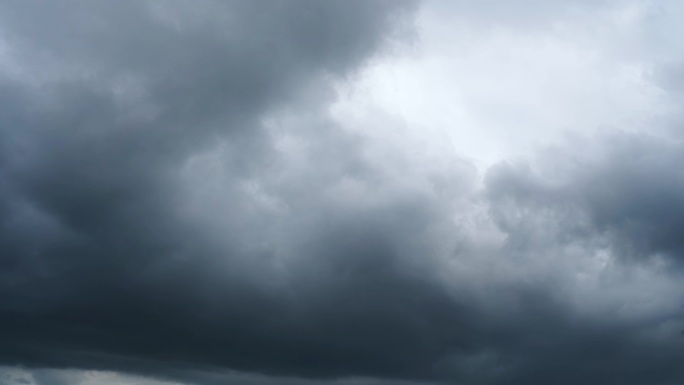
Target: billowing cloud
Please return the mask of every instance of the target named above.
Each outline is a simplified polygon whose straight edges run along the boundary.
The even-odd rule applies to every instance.
[[[34,385],[57,384],[388,384],[458,383],[471,384],[675,384],[683,381],[684,286],[681,281],[684,244],[677,230],[684,222],[684,182],[677,171],[683,161],[677,111],[676,54],[648,62],[643,47],[625,49],[633,35],[658,40],[636,28],[657,11],[649,4],[632,2],[524,2],[515,7],[427,1],[210,1],[68,1],[55,4],[39,1],[6,1],[0,5],[0,348],[1,381]],[[540,123],[521,137],[541,132],[541,123],[558,122],[579,110],[592,112],[572,124],[634,123],[625,130],[579,127],[582,134],[501,162],[485,171],[439,137],[418,132],[412,120],[380,103],[355,100],[387,61],[424,43],[426,22],[442,26],[448,18],[468,24],[455,29],[478,37],[454,47],[484,47],[472,62],[453,71],[483,69],[479,77],[454,72],[465,102],[458,106],[478,119],[456,121],[461,136],[494,122],[493,134],[512,116],[511,127]],[[505,112],[516,84],[501,84],[506,94],[498,100],[484,74],[506,67],[495,63],[500,47],[530,58],[544,39],[534,34],[551,31],[544,51],[594,58],[565,66],[552,59],[539,65],[556,74],[571,68],[578,82],[591,82],[614,63],[630,62],[604,81],[573,89],[569,80],[552,105],[572,103],[571,107],[533,113],[548,87],[513,60],[520,83],[540,86],[515,102],[526,111],[524,120]],[[602,51],[603,39],[585,46],[586,35],[573,40],[574,17],[591,15],[593,10],[611,29],[602,38],[619,37],[620,46]],[[589,91],[606,88],[606,110],[577,101]],[[644,108],[623,119],[610,118],[620,108],[642,104]],[[648,133],[638,127],[645,122],[659,126]],[[675,51],[665,43],[649,52]],[[434,93],[436,106],[448,105],[439,95]]]
[[[363,159],[357,138],[336,131],[319,106],[329,96],[330,78],[349,76],[400,24],[409,4],[398,2],[205,3],[133,2],[75,2],[55,7],[27,2],[4,4],[4,34],[7,45],[2,133],[3,227],[2,235],[3,361],[10,364],[110,367],[143,371],[147,360],[299,375],[424,375],[430,356],[438,354],[447,329],[429,326],[448,323],[457,311],[438,287],[418,272],[413,277],[398,254],[425,246],[396,243],[431,218],[438,209],[424,199],[425,191],[379,191],[373,170]],[[308,112],[291,117],[287,106],[305,103]],[[436,309],[431,301],[450,305]]]
[[[516,284],[525,281],[539,296],[550,305],[539,308],[546,314],[535,320],[543,325],[532,330],[540,339],[528,370],[521,380],[609,383],[677,383],[683,376],[676,363],[682,358],[684,319],[683,289],[681,283],[681,251],[678,238],[673,234],[683,217],[680,205],[681,185],[677,171],[681,146],[678,141],[641,134],[612,132],[589,138],[575,138],[541,152],[531,162],[501,163],[488,172],[486,192],[492,218],[508,238],[500,253],[509,258]],[[559,372],[569,371],[563,380],[555,379]],[[525,345],[535,337],[523,339]]]

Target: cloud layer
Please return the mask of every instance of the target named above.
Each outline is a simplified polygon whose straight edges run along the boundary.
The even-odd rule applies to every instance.
[[[0,381],[38,385],[68,383],[142,383],[365,384],[445,382],[471,384],[673,384],[683,382],[684,285],[681,281],[684,245],[678,230],[684,222],[681,136],[671,123],[650,132],[617,129],[567,138],[521,159],[500,162],[484,172],[455,152],[424,145],[406,123],[389,112],[355,116],[340,106],[341,92],[382,57],[416,42],[412,22],[419,4],[409,1],[211,1],[66,1],[59,4],[25,0],[0,3],[0,365],[35,368],[31,373],[8,368]],[[423,3],[482,25],[528,30],[529,17],[552,21],[574,14],[564,6],[549,5],[549,10],[491,13],[490,7]],[[654,80],[652,85],[674,100],[679,92]],[[677,77],[670,61],[661,76]],[[149,376],[142,380],[113,372]],[[589,6],[579,1],[571,9]]]

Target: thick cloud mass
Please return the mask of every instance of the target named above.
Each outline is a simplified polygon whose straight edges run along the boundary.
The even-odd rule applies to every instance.
[[[57,6],[40,2],[8,2],[3,4],[3,35],[7,44],[2,99],[2,312],[2,360],[9,364],[110,366],[143,370],[145,360],[166,360],[177,365],[205,365],[297,375],[404,374],[414,376],[424,372],[431,356],[439,353],[446,328],[430,328],[430,324],[449,323],[456,311],[452,305],[437,308],[424,300],[450,303],[433,284],[403,271],[396,239],[413,230],[417,224],[400,224],[415,212],[417,221],[429,220],[425,204],[412,197],[365,209],[340,210],[321,196],[339,176],[357,174],[353,138],[336,137],[310,101],[312,122],[292,123],[310,126],[311,146],[331,146],[314,154],[295,147],[293,154],[319,166],[302,172],[281,166],[290,156],[276,149],[281,133],[264,128],[264,114],[298,99],[326,98],[327,77],[349,75],[396,28],[407,5],[401,2],[204,2],[191,6],[178,2],[73,2]],[[270,208],[268,200],[282,200],[281,208]]]
[[[606,246],[619,249],[619,255],[624,258],[632,257],[641,261],[658,257],[669,263],[681,264],[683,242],[679,230],[684,219],[683,181],[677,167],[683,162],[681,142],[644,134],[606,133],[592,140],[578,138],[567,144],[567,148],[555,147],[540,155],[539,164],[544,164],[536,170],[526,165],[501,165],[490,173],[489,183],[494,200],[514,202],[517,209],[548,210],[554,216],[550,219],[559,234],[565,234],[569,242],[590,238],[602,238]],[[503,214],[501,218],[503,226],[515,232],[523,218],[510,219]]]
[[[613,383],[680,383],[684,374],[677,363],[683,359],[684,306],[681,279],[682,252],[678,226],[684,218],[681,197],[684,192],[678,167],[681,162],[682,147],[679,140],[659,138],[652,135],[615,132],[603,134],[591,139],[575,139],[541,152],[533,163],[501,164],[493,168],[487,176],[487,193],[492,217],[509,237],[502,252],[518,262],[527,264],[526,274],[538,267],[550,281],[537,282],[537,289],[548,288],[543,298],[552,301],[552,306],[544,306],[544,312],[557,307],[544,322],[551,323],[534,332],[546,336],[532,357],[530,378],[558,382],[556,373],[569,371],[564,378],[567,383],[591,381]]]
[[[393,0],[192,1],[7,1],[0,2],[0,365],[40,368],[30,375],[9,370],[1,380],[32,384],[138,381],[121,375],[72,373],[61,369],[114,371],[196,384],[359,384],[444,382],[471,384],[674,384],[684,382],[684,314],[681,278],[684,248],[684,181],[678,169],[684,150],[676,132],[669,138],[631,133],[614,133],[563,142],[526,162],[502,162],[486,172],[483,185],[475,167],[452,153],[442,158],[410,141],[399,122],[386,116],[349,129],[333,113],[337,87],[401,39],[410,39],[413,2]]]

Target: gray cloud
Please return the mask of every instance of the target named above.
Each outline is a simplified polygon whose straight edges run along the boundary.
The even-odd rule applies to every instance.
[[[430,324],[450,322],[456,311],[437,287],[403,271],[394,239],[413,229],[412,225],[385,225],[392,221],[407,222],[410,214],[429,221],[424,202],[411,198],[354,216],[325,207],[331,202],[314,198],[324,187],[309,186],[319,181],[325,185],[346,172],[354,179],[355,148],[343,147],[344,134],[325,133],[330,123],[323,119],[312,124],[311,139],[317,147],[330,135],[332,148],[320,154],[319,168],[308,171],[303,185],[263,186],[298,211],[282,216],[249,211],[256,198],[242,186],[278,181],[268,167],[279,155],[262,121],[264,114],[291,99],[327,97],[328,76],[349,76],[386,37],[386,31],[398,22],[406,4],[398,2],[262,3],[238,2],[205,2],[190,8],[180,3],[134,2],[74,2],[52,9],[28,2],[4,4],[4,30],[17,71],[6,71],[3,116],[3,253],[3,362],[34,365],[101,366],[144,371],[146,360],[165,360],[180,365],[213,365],[248,370],[311,376],[346,375],[425,376],[430,357],[442,350],[442,328],[431,329]],[[184,187],[183,182],[208,183],[192,175],[208,167],[196,154],[210,153],[219,146],[220,177],[221,217],[193,207],[192,196],[204,190]],[[258,243],[272,238],[286,236],[283,246],[311,276],[299,271],[279,272],[280,250]],[[449,304],[445,309],[424,311],[423,297]],[[394,344],[397,353],[388,354],[385,344]],[[292,231],[276,230],[272,226],[293,227]],[[221,233],[202,232],[208,225]]]
[[[544,292],[542,300],[552,302],[542,306],[541,326],[529,332],[544,336],[528,353],[531,360],[522,364],[521,382],[537,381],[644,384],[649,383],[678,383],[684,375],[677,364],[682,358],[684,319],[680,267],[682,251],[676,232],[678,223],[682,220],[680,176],[676,170],[680,162],[681,146],[678,141],[642,134],[611,132],[592,138],[575,138],[541,152],[532,163],[503,163],[490,170],[487,177],[487,192],[492,217],[508,237],[502,253],[520,264],[540,264],[534,290]],[[526,345],[537,338],[531,336],[524,339]],[[563,380],[557,380],[558,372],[566,373]]]
[[[517,239],[532,236],[538,231],[533,226],[544,225],[545,230],[565,239],[554,239],[553,243],[598,240],[606,247],[614,248],[622,258],[635,258],[630,262],[653,258],[664,258],[678,264],[682,257],[682,243],[677,231],[684,217],[681,194],[683,188],[682,179],[676,168],[682,160],[679,140],[643,134],[610,132],[591,139],[574,138],[563,145],[547,149],[533,165],[499,165],[489,175],[490,196],[495,201],[494,212],[502,227]],[[529,218],[518,213],[527,210],[532,214]],[[530,223],[543,215],[543,223]]]
[[[40,368],[108,370],[194,384],[244,383],[361,384],[448,382],[475,384],[537,383],[664,384],[682,382],[682,318],[680,272],[682,245],[676,229],[681,222],[680,144],[644,135],[619,134],[564,144],[528,164],[501,164],[488,171],[482,191],[475,168],[455,156],[430,164],[418,147],[407,152],[388,135],[386,143],[342,126],[329,111],[337,83],[353,78],[358,70],[397,41],[410,37],[411,1],[199,1],[190,6],[182,1],[70,1],[54,4],[35,1],[5,1],[0,8],[0,188],[0,364]],[[32,370],[29,377],[38,384],[86,382],[83,372]],[[400,128],[401,123],[389,118],[372,123]]]
[[[513,3],[504,2],[493,0],[486,0],[478,2],[472,2],[460,0],[453,1],[437,0],[427,0],[432,4],[432,10],[459,19],[464,23],[471,23],[475,26],[490,28],[502,28],[542,30],[547,29],[555,23],[562,23],[579,16],[614,9],[629,2],[622,0],[606,0],[590,1],[584,0],[556,1],[552,0],[544,2],[533,0],[524,0]]]

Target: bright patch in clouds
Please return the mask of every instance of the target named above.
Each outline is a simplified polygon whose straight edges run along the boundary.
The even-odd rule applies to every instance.
[[[517,19],[526,15],[489,15],[490,6],[484,5],[477,11],[464,4],[442,1],[431,1],[424,4],[417,17],[417,38],[402,51],[394,52],[372,62],[362,73],[358,81],[348,84],[337,107],[348,114],[386,114],[402,121],[419,139],[417,143],[439,146],[449,141],[451,149],[484,168],[501,160],[526,153],[543,144],[557,141],[569,133],[589,134],[602,129],[619,129],[633,131],[653,130],[652,124],[676,111],[676,106],[657,81],[658,70],[682,53],[671,51],[671,47],[662,47],[661,22],[669,5],[660,2],[616,1],[596,7],[591,3],[561,7],[557,14],[542,15],[528,24]]]

